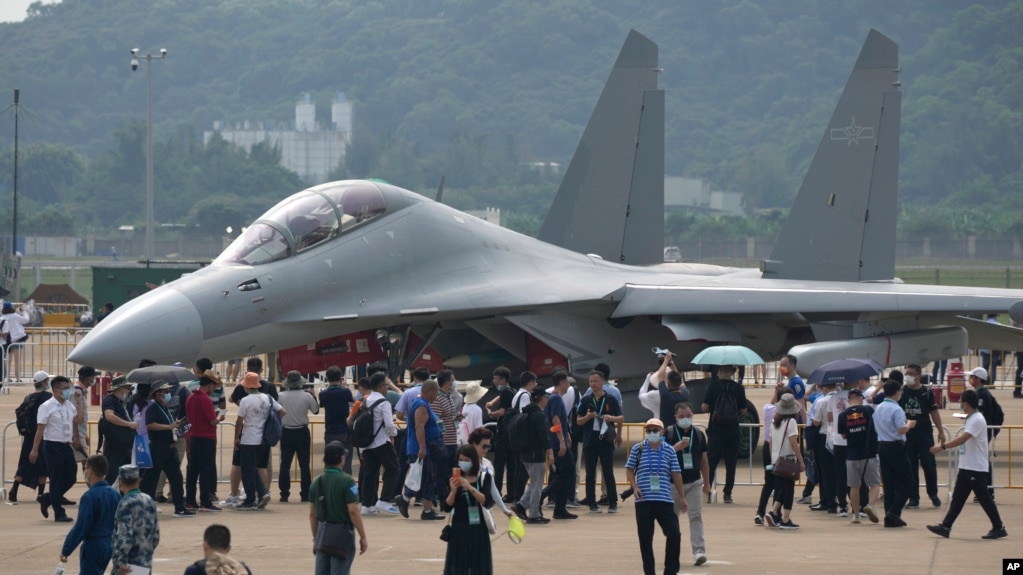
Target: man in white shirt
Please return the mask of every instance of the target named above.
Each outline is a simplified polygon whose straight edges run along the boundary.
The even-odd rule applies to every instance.
[[[390,503],[398,495],[400,471],[394,446],[391,442],[391,438],[397,435],[392,409],[384,394],[388,388],[388,375],[379,371],[370,377],[370,387],[373,391],[361,401],[373,412],[373,422],[375,433],[373,441],[361,451],[364,470],[360,472],[359,494],[362,506],[362,515],[374,515],[382,511],[391,514],[400,514],[399,510]],[[383,486],[378,493],[381,466],[383,470]]]
[[[39,407],[37,418],[37,429],[32,449],[29,455],[30,462],[34,464],[41,455],[45,459],[49,480],[49,492],[37,497],[43,517],[49,518],[48,507],[53,506],[56,522],[72,522],[63,507],[64,495],[76,482],[77,469],[73,449],[78,447],[80,443],[76,422],[77,412],[71,400],[73,395],[70,379],[62,376],[52,378],[51,387],[53,396]]]
[[[242,398],[239,405],[235,436],[235,447],[239,452],[242,482],[245,492],[245,500],[235,508],[241,510],[264,509],[270,500],[269,490],[263,483],[258,469],[267,466],[270,450],[263,440],[263,431],[270,409],[277,411],[283,418],[287,411],[269,395],[261,392],[261,384],[256,373],[248,372],[243,379],[243,385],[248,395]]]
[[[280,444],[281,458],[278,481],[281,503],[288,503],[290,495],[292,459],[297,456],[300,472],[300,502],[308,502],[309,488],[312,482],[310,465],[311,451],[311,436],[309,428],[309,414],[319,414],[319,405],[312,388],[307,385],[308,381],[297,371],[289,371],[282,386],[283,390],[279,396],[279,403],[284,407],[286,414],[282,420],[283,429]]]
[[[838,417],[849,405],[849,389],[859,388],[859,382],[846,382],[841,390],[837,391],[828,398],[828,411],[827,416],[829,424],[829,443],[833,448],[833,471],[835,492],[838,502],[838,517],[848,517],[847,496],[848,491],[846,457],[847,440],[838,431]]]
[[[995,503],[988,490],[988,452],[987,423],[983,415],[979,410],[979,397],[976,391],[967,388],[962,394],[963,409],[967,416],[963,432],[959,437],[931,448],[932,454],[955,448],[959,448],[958,474],[949,509],[943,521],[938,525],[927,525],[928,530],[945,538],[949,538],[951,528],[964,506],[971,491],[989,518],[993,528],[981,539],[998,539],[1006,537],[1007,533]]]
[[[818,466],[820,471],[820,493],[821,499],[818,504],[809,506],[811,510],[818,511],[838,512],[835,501],[836,487],[835,457],[830,449],[830,423],[829,412],[830,399],[836,392],[836,382],[825,382],[820,385],[824,396],[818,398],[814,404],[811,424],[819,429],[817,443],[815,449],[815,462]]]

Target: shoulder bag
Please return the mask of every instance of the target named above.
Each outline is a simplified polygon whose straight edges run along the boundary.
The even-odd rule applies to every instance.
[[[326,493],[326,487],[321,479],[322,492],[319,498],[320,512],[323,518],[318,527],[315,547],[317,552],[341,559],[347,559],[355,549],[355,541],[354,530],[350,524],[336,523],[327,522]]]
[[[799,479],[801,473],[798,461],[794,455],[779,455],[778,459],[774,462],[774,467],[772,471],[774,475],[795,481]],[[787,433],[787,427],[792,420],[790,417],[786,424],[785,429]],[[787,441],[787,435],[783,434],[782,441]]]

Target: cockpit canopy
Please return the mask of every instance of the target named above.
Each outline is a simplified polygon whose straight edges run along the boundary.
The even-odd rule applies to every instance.
[[[332,239],[383,215],[389,210],[383,187],[397,189],[377,182],[358,180],[349,180],[320,185],[295,194],[278,203],[244,231],[213,263],[222,264],[257,265],[282,259]],[[392,200],[400,200],[400,194],[387,194],[394,196]]]

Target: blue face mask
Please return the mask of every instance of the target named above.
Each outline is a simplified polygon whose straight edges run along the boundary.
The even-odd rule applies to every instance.
[[[468,473],[472,470],[473,464],[471,461],[458,461],[458,465],[460,469],[464,473]]]
[[[692,418],[679,418],[677,421],[678,425],[683,428],[688,428],[692,426]]]
[[[646,438],[648,442],[653,443],[658,443],[661,438],[660,432],[656,431],[646,432]]]
[[[69,388],[65,388],[67,389],[62,390],[62,396],[64,400],[70,400],[72,397],[72,390]]]

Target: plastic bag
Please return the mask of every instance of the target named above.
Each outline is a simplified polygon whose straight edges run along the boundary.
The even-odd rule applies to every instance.
[[[423,467],[423,463],[420,459],[409,465],[409,468],[404,485],[409,491],[416,492],[420,490],[422,483]]]

